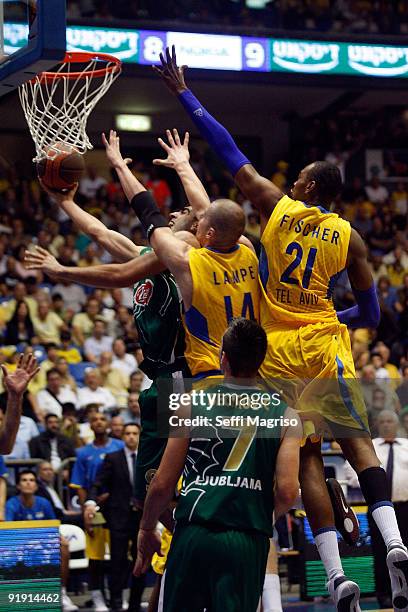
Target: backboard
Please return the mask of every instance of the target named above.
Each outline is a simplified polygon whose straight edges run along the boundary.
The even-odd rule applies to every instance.
[[[49,70],[54,66],[64,57],[66,48],[66,13],[65,0],[0,0],[0,96],[5,95],[33,77],[38,73]]]

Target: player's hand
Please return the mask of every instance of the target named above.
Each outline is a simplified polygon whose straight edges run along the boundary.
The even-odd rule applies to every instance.
[[[107,158],[110,164],[114,168],[119,168],[132,163],[132,159],[128,158],[124,159],[122,156],[120,149],[120,138],[114,130],[110,130],[109,136],[109,140],[106,138],[105,133],[102,133],[102,141],[105,147],[106,153]]]
[[[173,135],[170,130],[166,130],[166,134],[168,139],[169,145],[162,139],[158,137],[158,142],[167,154],[167,159],[153,159],[153,165],[163,166],[177,170],[178,167],[189,162],[190,156],[188,147],[189,141],[189,133],[186,131],[183,144],[181,141],[177,129],[173,129]]]
[[[188,66],[184,65],[178,68],[175,47],[173,44],[170,54],[170,50],[167,46],[165,53],[165,56],[160,52],[161,67],[152,66],[154,71],[160,76],[168,88],[173,94],[177,95],[188,89],[185,82],[184,73]]]
[[[51,255],[48,251],[37,245],[36,244],[33,251],[26,250],[24,258],[24,267],[29,270],[40,270],[50,276],[57,275],[63,268],[52,254]]]
[[[59,206],[66,201],[74,201],[75,196],[79,185],[79,183],[75,183],[71,190],[63,191],[56,190],[49,187],[39,178],[39,182],[42,188],[50,197],[54,199]]]
[[[18,396],[22,396],[26,390],[29,383],[39,371],[40,369],[37,364],[37,360],[32,353],[25,354],[20,354],[16,370],[10,373],[4,365],[0,365],[3,373],[3,384],[8,394],[12,394]]]
[[[161,551],[161,538],[159,530],[147,530],[139,529],[137,547],[137,557],[134,569],[133,574],[138,577],[147,572],[150,566],[153,555],[155,553],[162,557],[164,555]]]

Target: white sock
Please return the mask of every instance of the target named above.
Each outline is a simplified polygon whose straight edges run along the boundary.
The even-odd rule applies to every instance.
[[[281,592],[279,576],[276,574],[266,574],[264,584],[262,596],[262,604],[263,612],[282,612]]]
[[[99,589],[97,590],[92,590],[91,593],[92,600],[95,597],[99,598],[103,598],[103,595],[101,590]]]
[[[67,594],[66,589],[67,588],[63,586],[62,585],[61,590],[63,596]]]
[[[403,546],[401,537],[396,517],[394,507],[389,505],[381,505],[373,510],[371,514],[382,536],[387,549],[392,545],[398,544]]]
[[[337,538],[337,533],[334,529],[330,529],[330,531],[325,531],[316,535],[314,539],[316,545],[321,559],[323,563],[329,580],[333,579],[344,574],[340,557]]]

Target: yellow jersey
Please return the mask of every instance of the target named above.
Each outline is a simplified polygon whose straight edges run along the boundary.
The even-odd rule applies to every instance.
[[[338,277],[346,265],[351,229],[349,222],[319,206],[308,206],[285,195],[278,202],[261,237],[261,252],[259,266],[259,271],[263,292],[263,298],[261,304],[261,323],[265,328],[275,323],[284,323],[295,325],[338,321],[331,297]]]
[[[184,316],[186,343],[185,357],[193,376],[202,377],[220,374],[220,361],[221,339],[231,319],[237,316],[259,321],[260,295],[261,291],[258,276],[258,261],[254,253],[244,245],[237,244],[229,252],[221,252],[209,247],[189,250],[189,265],[192,277],[193,290],[191,306]]]

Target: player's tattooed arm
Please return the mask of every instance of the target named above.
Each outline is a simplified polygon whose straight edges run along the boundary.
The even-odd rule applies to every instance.
[[[169,145],[161,137],[157,140],[167,154],[167,159],[154,159],[153,164],[170,168],[176,171],[182,183],[189,203],[198,219],[202,216],[210,204],[210,200],[204,187],[189,161],[190,155],[188,147],[189,141],[189,132],[185,133],[184,140],[182,143],[177,130],[173,128],[173,133],[169,130],[165,130]]]
[[[160,465],[150,485],[144,505],[143,515],[140,524],[138,538],[138,549],[137,558],[134,570],[134,575],[139,576],[148,570],[152,556],[156,551],[160,556],[160,535],[156,529],[159,518],[168,506],[172,498],[185,464],[189,443],[189,437],[174,437],[169,439]]]
[[[165,266],[158,258],[155,253],[151,252],[122,264],[104,264],[80,268],[78,267],[63,266],[46,250],[36,246],[34,251],[25,251],[25,268],[33,270],[40,270],[58,281],[62,280],[100,288],[126,288],[147,276],[157,274],[165,270]]]
[[[162,79],[171,92],[177,96],[192,120],[203,136],[229,169],[239,187],[244,194],[260,210],[261,220],[261,225],[265,225],[275,206],[283,195],[280,189],[270,181],[258,173],[249,161],[239,149],[229,133],[202,105],[187,87],[184,75],[186,66],[178,67],[174,45],[171,51],[167,47],[165,55],[160,55],[161,67],[153,67],[155,71]]]
[[[95,242],[107,251],[116,259],[121,262],[128,261],[139,255],[143,247],[134,244],[130,239],[115,231],[108,228],[98,219],[78,206],[75,201],[75,196],[78,186],[78,184],[71,190],[67,192],[60,192],[51,190],[40,180],[43,189],[55,200],[58,205],[70,218],[78,229],[88,236]]]

